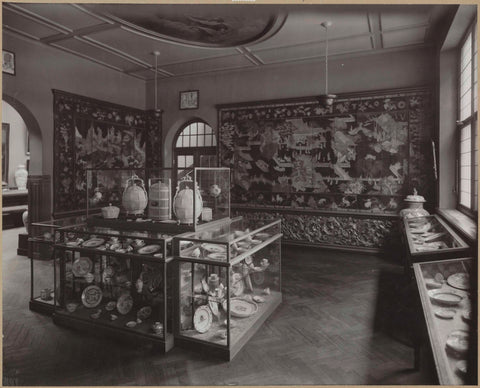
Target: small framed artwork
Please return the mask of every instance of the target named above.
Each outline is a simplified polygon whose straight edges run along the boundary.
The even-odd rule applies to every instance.
[[[180,94],[180,108],[181,110],[188,109],[198,109],[199,105],[199,91],[197,90],[192,90],[188,91],[181,91]]]
[[[13,52],[5,51],[7,50],[2,50],[2,54],[3,62],[2,69],[3,73],[12,74],[10,75],[15,75],[15,55]]]

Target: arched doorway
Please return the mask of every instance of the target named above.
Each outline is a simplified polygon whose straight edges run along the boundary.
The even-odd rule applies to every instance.
[[[2,189],[11,189],[18,186],[18,182],[15,181],[15,172],[20,166],[24,166],[28,171],[30,163],[30,145],[28,128],[24,120],[18,111],[6,101],[2,101]]]
[[[217,153],[217,140],[214,132],[210,125],[202,120],[197,119],[189,121],[181,127],[174,138],[173,166],[178,169],[193,167],[216,167],[218,162]]]

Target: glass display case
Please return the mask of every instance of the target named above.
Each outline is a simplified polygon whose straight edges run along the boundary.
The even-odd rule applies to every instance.
[[[210,354],[214,354],[229,360],[233,358],[281,302],[281,221],[249,221],[238,217],[202,230],[183,234],[174,238],[174,250],[178,277],[175,288],[175,311],[174,332],[176,344],[203,349]]]
[[[171,294],[167,281],[171,265],[172,235],[158,232],[123,230],[84,224],[60,229],[59,239],[55,244],[55,254],[58,264],[56,271],[56,285],[59,297],[55,301],[54,323],[56,323],[104,334],[136,342],[152,343],[158,345],[163,351],[167,351],[173,347],[173,338],[170,319],[172,315]]]
[[[182,169],[163,168],[159,169],[87,169],[87,213],[90,224],[124,229],[175,232],[179,233],[187,231],[197,230],[211,222],[228,218],[230,214],[230,170],[226,168],[198,168]]]
[[[413,263],[432,260],[458,258],[456,257],[468,256],[470,247],[464,240],[437,215],[410,218],[405,218],[402,220],[403,228],[402,227],[404,244],[406,249],[405,256],[405,267],[407,271],[411,267]]]
[[[85,221],[85,217],[80,216],[60,219],[55,219],[38,222],[34,222],[29,226],[30,236],[28,240],[29,244],[29,253],[31,268],[31,289],[29,306],[30,310],[48,314],[52,314],[54,310],[54,299],[55,295],[54,288],[54,244],[59,235],[58,229],[68,225],[72,225]]]
[[[475,340],[469,341],[473,336],[471,331],[476,330],[476,318],[472,313],[476,304],[476,292],[472,285],[477,283],[471,277],[476,276],[475,267],[472,258],[457,259],[426,262],[413,264],[414,272],[419,292],[428,333],[440,385],[462,385],[468,382],[469,366],[468,359],[469,351],[476,353],[476,349],[469,349],[469,346],[476,346]]]

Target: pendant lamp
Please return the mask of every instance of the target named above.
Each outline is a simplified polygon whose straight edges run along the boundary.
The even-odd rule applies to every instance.
[[[329,49],[328,42],[328,28],[333,24],[329,21],[321,22],[321,26],[325,29],[326,42],[325,59],[325,93],[318,96],[318,99],[321,105],[326,106],[330,106],[334,103],[333,102],[336,97],[336,95],[328,93],[328,47]]]

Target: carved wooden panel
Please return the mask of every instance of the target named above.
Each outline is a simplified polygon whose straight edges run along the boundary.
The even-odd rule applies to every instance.
[[[285,242],[303,243],[313,245],[323,245],[356,248],[381,248],[386,247],[399,238],[398,223],[397,218],[384,217],[380,218],[358,217],[346,215],[328,214],[295,213],[281,212],[259,211],[254,212],[250,211],[234,210],[236,216],[240,215],[248,219],[263,219],[268,220],[281,218],[283,238]]]

